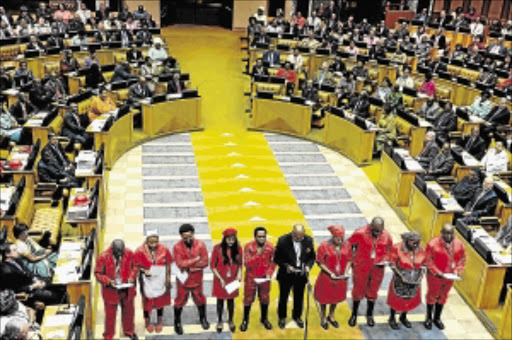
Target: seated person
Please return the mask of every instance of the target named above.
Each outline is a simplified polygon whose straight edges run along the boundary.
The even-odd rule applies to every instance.
[[[106,81],[101,71],[99,64],[93,63],[89,69],[87,71],[85,77],[85,87],[87,88],[96,89],[99,87],[104,85]]]
[[[416,55],[422,60],[424,59],[428,59],[430,55],[431,46],[427,36],[422,36],[421,41],[417,44],[416,51]]]
[[[434,131],[429,131],[425,134],[424,141],[424,146],[422,150],[416,157],[416,159],[425,170],[428,169],[429,165],[439,152],[439,148],[436,141],[436,135]]]
[[[71,143],[78,142],[86,149],[89,145],[90,136],[86,134],[86,128],[82,124],[78,111],[76,107],[74,107],[68,112],[64,115],[64,119],[62,129],[62,135],[71,139]]]
[[[375,44],[370,48],[369,52],[369,56],[371,59],[375,59],[386,58],[386,50],[382,45],[381,41],[379,40],[377,40]]]
[[[2,144],[3,139],[6,138],[10,141],[18,143],[20,141],[22,130],[15,118],[5,109],[1,108],[0,111],[0,144]]]
[[[16,249],[24,266],[24,268],[38,277],[43,278],[50,279],[53,275],[58,259],[58,254],[54,252],[50,249],[46,249],[27,235],[29,230],[27,225],[23,223],[19,223],[13,227],[13,233],[15,240]],[[50,238],[51,234],[46,232],[43,238],[47,243]]]
[[[34,81],[34,76],[31,70],[27,66],[27,62],[25,61],[21,61],[20,64],[19,68],[15,71],[14,76],[14,80],[19,79],[19,84],[16,84],[16,86],[20,86],[18,85],[24,86],[29,84]]]
[[[426,63],[429,65],[428,66],[433,74],[438,74],[441,72],[447,72],[447,64],[441,62],[440,56],[438,55],[436,56],[435,56],[432,62]]]
[[[56,183],[62,186],[71,187],[75,188],[80,186],[79,181],[75,178],[74,164],[69,161],[68,157],[62,148],[56,135],[49,135],[49,142],[41,151],[41,158],[37,166],[37,172],[40,182],[45,182]]]
[[[485,169],[485,171],[488,176],[498,174],[501,172],[507,171],[508,165],[508,156],[503,144],[500,140],[495,143],[495,147],[489,149],[481,161]]]
[[[464,208],[471,200],[475,192],[480,189],[481,186],[478,172],[476,170],[472,170],[469,174],[465,176],[453,186],[451,187],[450,191],[452,195],[459,204]]]
[[[418,94],[421,95],[431,98],[434,98],[435,92],[435,83],[434,81],[431,73],[427,73],[426,75],[425,73],[425,80],[418,90]]]
[[[350,100],[349,105],[352,110],[352,114],[357,115],[363,118],[369,118],[370,116],[369,109],[370,105],[369,100],[369,95],[367,91],[363,90],[360,95],[356,96]]]
[[[390,110],[386,110],[377,123],[377,128],[378,128],[375,139],[375,149],[377,153],[381,152],[386,146],[392,146],[396,139],[396,117]]]
[[[37,112],[37,108],[30,102],[27,94],[22,92],[18,92],[17,97],[18,101],[10,107],[10,111],[11,115],[15,118],[19,125],[24,125],[27,120],[34,114]]]
[[[58,101],[66,98],[66,90],[60,79],[57,77],[57,73],[54,71],[52,72],[51,72],[48,80],[45,84],[44,86],[48,93],[51,98],[52,101]]]
[[[85,30],[80,30],[77,35],[75,35],[72,39],[72,46],[80,46],[80,49],[83,50],[87,50],[89,42],[87,37],[85,33]]]
[[[342,75],[346,70],[346,66],[345,64],[339,55],[336,55],[334,60],[329,66],[329,71],[336,75]]]
[[[498,105],[491,109],[490,111],[484,118],[485,121],[482,127],[483,138],[489,141],[492,134],[496,133],[497,127],[502,126],[508,125],[510,121],[510,111],[508,107],[508,100],[505,98],[501,98]]]
[[[286,93],[288,96],[292,94],[295,86],[295,82],[297,81],[297,76],[295,72],[292,68],[292,67],[291,63],[287,62],[286,62],[284,67],[281,67],[277,73],[277,77],[283,78],[285,79],[286,87]]]
[[[337,89],[339,89],[338,94],[338,100],[350,98],[354,93],[355,91],[355,82],[353,74],[350,72],[346,71],[341,78],[337,85]],[[339,101],[337,106],[341,106]]]
[[[408,65],[403,69],[403,73],[398,77],[397,78],[395,82],[395,85],[400,87],[402,88],[406,87],[409,88],[414,89],[415,85],[414,80],[410,75],[411,69]]]
[[[451,151],[450,144],[446,141],[439,152],[430,163],[426,169],[425,178],[426,181],[436,180],[438,177],[451,175],[450,174],[455,163]]]
[[[130,63],[141,62],[144,60],[142,55],[141,51],[137,50],[137,46],[136,44],[132,44],[130,50],[126,52],[126,60]]]
[[[262,27],[260,33],[255,35],[255,36],[251,43],[251,46],[256,46],[256,44],[270,44],[270,39],[267,34],[266,31],[266,27]]]
[[[142,41],[143,44],[148,45],[152,44],[153,40],[152,38],[152,34],[149,31],[147,24],[143,24],[142,27],[142,29],[137,32],[136,36],[136,40],[138,41]]]
[[[120,62],[122,63],[118,65],[114,68],[114,72],[112,78],[112,82],[114,82],[125,81],[133,78],[133,77],[130,72],[130,67],[128,62]]]
[[[385,103],[387,102],[390,95],[392,91],[392,85],[390,80],[386,76],[382,81],[381,85],[377,88],[377,90],[374,95],[375,97],[380,99]]]
[[[501,227],[495,237],[496,241],[501,245],[503,249],[510,249],[512,245],[512,216],[509,216],[507,223]]]
[[[481,74],[477,81],[478,82],[490,87],[494,87],[498,78],[495,71],[496,67],[495,63],[491,63],[485,71],[481,73]]]
[[[79,15],[75,13],[75,14],[70,20],[68,24],[68,32],[78,32],[85,31],[85,25],[82,21]]]
[[[349,45],[345,48],[345,52],[346,52],[351,55],[350,56],[355,58],[359,53],[359,48],[356,46],[355,41],[351,41]]]
[[[84,63],[86,68],[89,68],[94,64],[100,65],[100,63],[95,51],[94,50],[90,51],[90,52],[88,57],[86,57]]]
[[[139,100],[154,96],[153,95],[153,94],[146,83],[146,77],[140,76],[138,82],[130,86],[129,91],[129,101],[131,105],[135,105],[137,106]]]
[[[0,339],[3,335],[5,338],[7,334],[4,334],[8,324],[13,320],[19,320],[31,325],[31,328],[26,339],[33,339],[40,338],[39,335],[40,325],[35,320],[34,310],[25,306],[24,304],[17,300],[15,293],[11,290],[0,290]]]
[[[470,113],[479,117],[483,119],[489,114],[492,108],[492,102],[490,101],[491,93],[488,91],[483,91],[479,97],[476,97],[474,101],[469,108]]]
[[[99,90],[99,95],[94,97],[92,100],[90,109],[88,115],[90,121],[94,120],[101,115],[109,112],[116,109],[116,105],[112,98],[108,96],[105,87]]]
[[[140,67],[140,75],[143,76],[152,76],[153,74],[153,66],[150,58],[149,57],[145,57],[144,62]]]
[[[300,42],[300,46],[303,46],[308,47],[313,49],[317,48],[320,44],[320,42],[319,41],[315,39],[315,35],[312,31],[309,35]]]
[[[59,33],[57,28],[52,26],[50,38],[48,36],[46,48],[51,48],[55,47],[61,49],[59,50],[63,50],[65,47],[63,38],[59,36]]]
[[[489,45],[487,48],[487,52],[491,54],[505,56],[507,53],[507,49],[505,45],[504,44],[504,39],[503,37],[499,37],[497,41],[493,44]]]
[[[327,62],[323,62],[320,69],[316,72],[313,79],[315,84],[319,87],[323,85],[334,85],[334,78],[332,74],[329,70],[329,66]]]
[[[391,64],[400,65],[405,65],[405,64],[407,60],[407,56],[400,48],[396,48],[396,50],[392,55],[390,59]]]
[[[29,100],[40,110],[45,110],[49,107],[53,100],[53,95],[42,83],[40,79],[35,79],[32,87],[29,92]]]
[[[168,58],[168,55],[167,50],[162,47],[162,40],[159,38],[155,38],[154,41],[154,45],[149,49],[148,54],[147,54],[150,58],[155,68],[156,67],[162,65],[164,61]]]
[[[359,80],[366,80],[368,77],[368,71],[364,66],[364,65],[363,61],[358,61],[357,65],[356,66],[352,68],[352,72],[355,78],[356,78]]]
[[[263,62],[267,63],[271,66],[280,64],[280,52],[275,50],[275,46],[273,45],[269,45],[269,49],[263,53],[262,60]]]
[[[79,66],[77,59],[75,57],[74,58],[71,50],[66,50],[65,53],[64,58],[60,60],[60,65],[61,73],[63,74],[71,72],[74,72],[78,70]]]
[[[132,32],[128,30],[126,25],[124,22],[121,27],[121,29],[116,35],[116,41],[120,41],[123,47],[131,46],[129,45],[134,41]]]
[[[464,149],[466,151],[474,157],[480,161],[486,152],[486,143],[480,135],[480,131],[478,127],[473,127],[469,136],[464,137],[461,141],[461,145]]]
[[[252,77],[257,76],[267,76],[269,75],[267,67],[264,66],[262,60],[257,58],[256,63],[253,67],[251,74]]]
[[[304,65],[304,61],[303,57],[299,52],[298,48],[293,48],[293,53],[288,56],[286,60],[286,61],[291,63],[295,72],[300,73],[303,71]]]
[[[179,75],[181,74],[177,72],[173,74],[173,78],[167,83],[167,93],[174,94],[181,94],[184,89],[185,89],[185,85],[184,81],[180,80],[181,75]]]
[[[31,35],[29,39],[29,41],[26,46],[26,50],[33,51],[37,50],[38,51],[44,52],[45,51],[45,47],[44,46],[39,40],[36,35]]]
[[[446,102],[443,112],[438,116],[434,122],[433,127],[438,137],[441,142],[449,142],[449,133],[457,129],[457,117],[455,113],[451,102]]]
[[[437,118],[440,114],[441,113],[441,109],[437,102],[434,99],[430,98],[420,107],[420,109],[418,112],[418,116],[423,118],[429,122],[434,123]]]
[[[468,202],[464,208],[465,212],[463,214],[463,221],[469,225],[478,224],[481,217],[494,216],[496,208],[498,202],[498,198],[496,194],[493,189],[494,184],[494,180],[491,175],[484,179],[483,183],[482,188],[474,192],[472,199]]]

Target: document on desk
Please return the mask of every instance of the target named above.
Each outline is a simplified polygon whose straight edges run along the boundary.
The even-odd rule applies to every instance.
[[[170,100],[171,99],[178,99],[182,98],[182,94],[180,93],[177,93],[173,94],[168,94],[166,98],[166,99]]]
[[[412,159],[405,159],[405,165],[408,171],[422,171],[424,170],[422,166],[416,160]]]
[[[232,294],[234,292],[239,289],[240,285],[240,281],[236,280],[230,283],[225,286],[225,289],[228,294]]]
[[[63,251],[76,251],[81,250],[83,242],[63,242],[61,245],[60,249],[61,253]]]
[[[46,328],[49,328],[61,326],[65,326],[70,325],[73,320],[74,313],[69,313],[71,314],[59,314],[46,316],[44,319],[44,324],[42,325]]]
[[[186,272],[182,272],[179,268],[175,263],[172,263],[171,266],[171,273],[176,276],[177,279],[183,284],[187,281],[188,277],[188,273]]]
[[[481,118],[475,115],[470,115],[469,118],[470,122],[479,123],[483,122],[484,120]]]
[[[94,132],[100,132],[104,126],[106,122],[106,120],[97,120],[99,119],[95,120],[89,125],[90,130]]]
[[[149,271],[149,276],[143,275],[142,276],[144,284],[144,293],[147,298],[154,298],[162,296],[166,290],[165,281],[166,283],[166,267],[162,265],[158,266],[152,265]]]

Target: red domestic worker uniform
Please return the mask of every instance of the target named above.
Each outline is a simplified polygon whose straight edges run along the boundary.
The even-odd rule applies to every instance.
[[[170,251],[165,245],[158,243],[157,247],[154,253],[149,250],[146,244],[141,245],[136,249],[135,256],[135,263],[138,268],[142,268],[148,270],[153,266],[170,266],[172,262],[172,257]],[[166,291],[163,295],[155,298],[148,298],[142,294],[143,310],[149,312],[153,309],[159,309],[171,304],[171,298],[170,291]]]
[[[377,266],[377,264],[388,261],[391,254],[393,244],[391,235],[384,229],[377,239],[372,238],[371,226],[367,225],[356,230],[347,241],[352,245],[357,247],[353,257],[353,281],[352,298],[357,301],[361,300],[365,297],[371,300],[377,299],[378,295],[378,291],[382,281],[384,273],[384,266]]]
[[[237,280],[239,269],[241,271],[243,255],[243,251],[241,246],[238,247],[238,254],[236,258],[236,263],[231,258],[231,249],[226,250],[230,259],[229,263],[224,263],[224,258],[222,252],[222,248],[221,244],[217,244],[212,251],[211,270],[216,269],[224,281],[226,285],[236,280]],[[239,293],[238,289],[230,294],[227,293],[226,289],[222,287],[219,279],[214,274],[213,288],[212,295],[219,299],[232,299],[238,297]]]
[[[317,256],[316,260],[318,264],[322,264],[337,276],[344,275],[347,265],[351,259],[351,245],[347,242],[342,242],[340,252],[336,251],[336,246],[332,240],[327,240],[322,242],[317,251]],[[346,300],[347,284],[347,280],[343,279],[333,280],[329,274],[322,270],[317,279],[315,284],[314,293],[315,299],[321,304],[336,304]],[[344,228],[342,235],[338,231],[330,232],[335,236],[344,236]]]
[[[113,255],[112,246],[101,254],[96,262],[95,271],[96,278],[102,285],[102,296],[104,301],[105,317],[105,331],[103,334],[104,339],[110,340],[114,338],[116,323],[116,314],[119,303],[122,309],[122,320],[123,330],[125,335],[130,335],[134,334],[134,298],[136,295],[136,289],[135,285],[137,273],[137,268],[134,264],[134,256],[132,251],[125,248],[119,266],[117,265]],[[126,289],[118,290],[110,286],[110,281],[116,281],[117,274],[122,283],[127,283],[132,280],[134,286]]]
[[[427,304],[445,304],[447,300],[448,294],[452,286],[454,281],[445,279],[436,275],[447,273],[462,273],[465,267],[466,257],[464,246],[460,240],[454,238],[451,244],[447,244],[440,236],[434,238],[427,244],[426,253],[427,253],[426,264],[428,269],[427,278]]]
[[[399,291],[396,285],[397,276],[394,272],[392,280],[390,283],[387,300],[387,304],[394,310],[398,312],[407,312],[417,307],[421,302],[421,285],[413,286],[413,292],[409,289],[406,291]],[[426,252],[421,246],[417,248],[415,252],[410,252],[405,249],[405,245],[402,242],[394,245],[390,261],[390,264],[394,264],[398,270],[404,271],[411,271],[413,270],[420,271],[425,264]]]
[[[248,306],[253,303],[257,291],[260,303],[268,305],[270,300],[269,296],[271,285],[270,281],[258,284],[253,280],[256,278],[272,277],[276,266],[273,261],[274,253],[274,246],[270,243],[266,241],[261,254],[257,253],[258,245],[256,241],[251,241],[245,245],[244,250],[245,277],[244,284],[244,306]]]
[[[190,248],[182,240],[175,244],[174,249],[174,259],[179,269],[188,273],[188,277],[185,283],[182,283],[177,279],[177,296],[174,302],[176,308],[183,308],[187,302],[189,294],[192,294],[193,301],[197,306],[201,306],[206,303],[206,299],[203,293],[203,269],[207,267],[209,262],[207,249],[205,243],[199,240],[194,239]],[[196,259],[200,254],[200,260]]]

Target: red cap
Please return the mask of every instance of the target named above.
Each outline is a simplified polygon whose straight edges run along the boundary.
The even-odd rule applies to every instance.
[[[237,230],[233,228],[227,228],[229,229],[225,229],[222,234],[224,237],[235,236],[236,236],[237,232]]]
[[[329,226],[328,229],[331,232],[332,236],[337,237],[344,237],[345,235],[345,230],[344,226]]]

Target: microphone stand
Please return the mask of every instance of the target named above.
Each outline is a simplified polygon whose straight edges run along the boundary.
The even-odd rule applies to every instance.
[[[308,328],[309,320],[310,300],[311,288],[311,284],[309,280],[309,274],[305,270],[304,264],[302,264],[302,272],[304,276],[305,274],[306,280],[307,295],[306,302],[306,308],[305,319],[304,332],[303,339],[306,340],[308,339]]]

